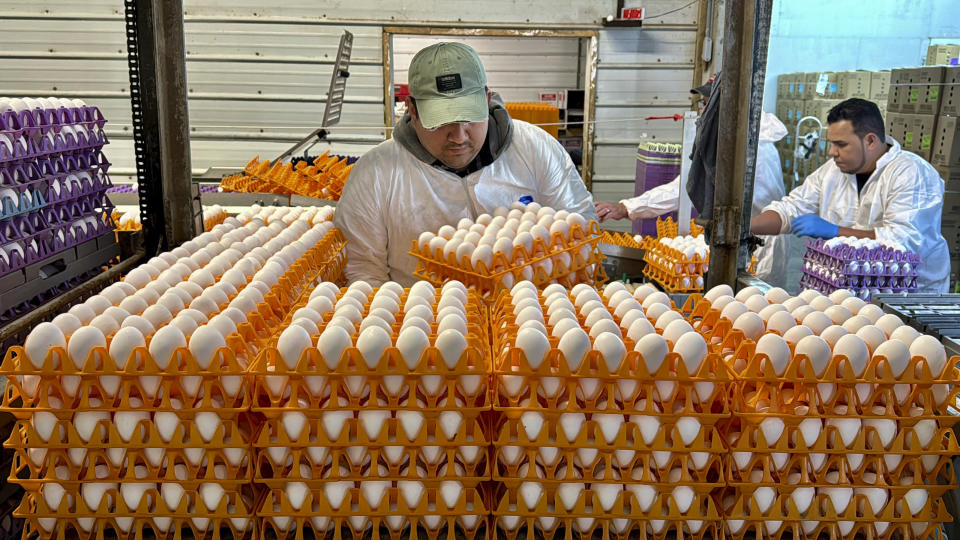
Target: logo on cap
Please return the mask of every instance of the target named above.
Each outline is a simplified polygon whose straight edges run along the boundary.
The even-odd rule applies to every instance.
[[[460,74],[455,73],[453,74],[449,74],[441,75],[436,77],[436,83],[437,91],[443,93],[456,91],[462,89],[462,84]]]

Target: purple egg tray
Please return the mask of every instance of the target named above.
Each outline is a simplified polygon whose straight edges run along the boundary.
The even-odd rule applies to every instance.
[[[801,288],[814,289],[826,294],[839,289],[853,290],[858,296],[867,300],[873,292],[891,293],[901,293],[917,291],[918,285],[918,268],[921,262],[920,254],[884,246],[873,248],[857,248],[844,244],[828,248],[824,239],[807,240],[804,257],[803,274],[800,281]]]
[[[4,256],[0,256],[0,276],[37,262],[78,244],[112,231],[115,227],[111,217],[113,207],[103,191],[81,197],[66,203],[51,204],[34,213],[16,217],[0,222],[0,250],[4,251]]]
[[[6,132],[16,139],[23,136],[32,137],[51,132],[59,133],[63,126],[82,126],[89,131],[102,130],[106,121],[98,107],[91,106],[69,108],[63,107],[56,109],[43,109],[39,108],[17,112],[9,110],[0,114],[0,131]]]
[[[27,162],[0,166],[0,189],[11,189],[19,195],[16,203],[9,196],[0,201],[0,220],[35,211],[48,204],[66,202],[85,196],[106,191],[112,184],[106,172],[110,164],[103,156],[102,152],[97,151],[46,158],[32,162]]]

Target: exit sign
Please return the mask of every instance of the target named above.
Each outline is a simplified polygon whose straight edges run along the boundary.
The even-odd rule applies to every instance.
[[[644,8],[621,8],[621,19],[630,20],[644,20]]]

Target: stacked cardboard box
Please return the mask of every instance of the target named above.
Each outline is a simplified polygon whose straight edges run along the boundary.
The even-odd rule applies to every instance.
[[[824,138],[827,118],[830,109],[845,99],[856,97],[873,100],[885,112],[890,83],[890,72],[851,71],[847,72],[819,72],[783,74],[778,77],[778,93],[776,113],[788,129],[789,137],[778,143],[784,172],[792,176],[794,169],[794,160],[801,180],[829,159],[829,145]],[[804,117],[816,117],[823,125],[819,150],[808,158],[794,159],[794,139],[798,124]],[[816,124],[807,120],[801,127],[800,136],[816,128]]]
[[[929,45],[925,63],[927,66],[935,65],[957,65],[956,59],[960,56],[960,44],[945,44],[941,45]]]

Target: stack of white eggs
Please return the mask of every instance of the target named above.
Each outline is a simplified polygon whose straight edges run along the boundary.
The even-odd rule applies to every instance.
[[[795,535],[815,535],[831,531],[842,536],[899,533],[926,537],[945,516],[938,498],[954,480],[944,468],[951,447],[937,416],[956,410],[949,387],[935,382],[956,378],[940,341],[921,334],[895,317],[841,289],[826,297],[810,289],[793,298],[779,288],[763,294],[751,286],[732,297],[727,286],[708,291],[704,298],[748,340],[734,351],[734,341],[723,340],[724,354],[741,381],[734,392],[734,423],[729,431],[731,485],[737,488],[722,500],[730,532],[777,535],[791,529]],[[798,510],[801,520],[787,519],[790,503]],[[830,504],[838,517],[830,517]]]
[[[296,220],[303,220],[313,225],[328,222],[332,222],[335,210],[334,206],[314,207],[280,207],[270,206],[262,207],[256,204],[237,215],[237,219],[244,221],[251,219],[261,219],[269,225],[276,221],[288,224],[292,223]]]
[[[514,203],[510,208],[497,207],[492,214],[482,214],[475,220],[463,217],[456,227],[448,224],[436,232],[423,232],[415,244],[411,252],[421,258],[420,276],[438,282],[446,278],[462,278],[471,289],[477,289],[483,294],[492,294],[501,289],[510,289],[517,281],[528,280],[543,284],[558,282],[568,285],[593,282],[598,254],[594,237],[589,231],[589,222],[579,214],[541,206],[536,203]]]
[[[22,349],[12,348],[14,370],[5,373],[24,402],[6,401],[4,407],[24,420],[14,433],[32,473],[43,480],[27,484],[29,498],[42,505],[34,518],[42,533],[73,527],[84,533],[106,527],[125,533],[141,525],[165,532],[173,528],[192,527],[196,533],[229,525],[242,532],[252,527],[253,499],[243,488],[252,480],[251,427],[237,417],[249,408],[250,391],[243,375],[259,344],[247,320],[271,309],[263,297],[277,294],[281,276],[287,275],[286,283],[307,284],[315,277],[288,270],[328,233],[333,224],[275,220],[269,226],[256,217],[243,225],[235,217],[130,271],[123,280],[33,330]],[[282,321],[285,312],[272,317]]]
[[[695,290],[702,290],[704,283],[703,276],[708,269],[709,246],[702,235],[690,236],[662,237],[645,256],[648,267],[643,274],[662,284],[668,290],[684,291]],[[653,272],[654,268],[661,272]]]
[[[491,316],[497,347],[495,365],[495,408],[507,416],[496,435],[494,479],[505,483],[507,493],[494,510],[499,529],[513,535],[524,525],[549,533],[560,527],[587,536],[606,530],[611,534],[718,534],[719,515],[708,493],[722,485],[722,444],[714,425],[725,415],[725,374],[712,371],[720,363],[717,355],[709,355],[706,340],[674,309],[668,296],[646,284],[630,294],[620,282],[610,283],[600,292],[584,284],[569,290],[554,284],[539,292],[530,282],[521,282],[500,300]]]
[[[359,281],[342,291],[330,283],[320,283],[289,317],[290,323],[258,363],[256,403],[271,406],[254,408],[270,417],[255,445],[259,464],[256,480],[271,490],[257,514],[279,534],[309,526],[321,537],[330,528],[349,527],[357,536],[384,526],[394,533],[403,531],[455,529],[472,538],[488,512],[476,487],[490,476],[486,450],[489,439],[479,415],[488,410],[489,349],[480,299],[458,282],[449,282],[440,290],[422,280],[407,290],[391,281],[376,289]]]

